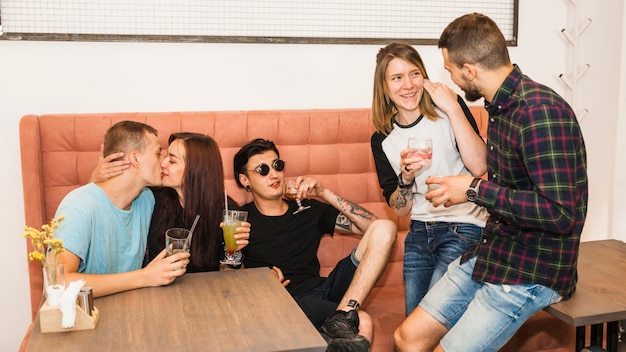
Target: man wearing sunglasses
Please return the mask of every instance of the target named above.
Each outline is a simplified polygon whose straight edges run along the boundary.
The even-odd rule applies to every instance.
[[[243,210],[248,211],[248,220],[251,224],[249,243],[243,250],[245,267],[270,267],[329,344],[328,351],[368,351],[373,333],[373,324],[368,314],[358,308],[365,299],[384,270],[392,250],[397,232],[396,224],[391,221],[379,219],[370,212],[356,204],[340,197],[314,179],[297,177],[296,184],[298,198],[314,197],[306,201],[309,208],[302,212],[295,212],[298,208],[297,202],[284,199],[285,180],[284,176],[285,162],[280,159],[279,152],[273,142],[262,139],[255,139],[240,149],[234,157],[234,173],[237,184],[253,194],[253,201],[243,206]],[[327,278],[320,277],[317,253],[322,236],[336,232],[362,235],[362,239],[349,255],[339,262]]]

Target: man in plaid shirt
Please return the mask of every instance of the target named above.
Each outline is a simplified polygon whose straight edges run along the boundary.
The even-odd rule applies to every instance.
[[[486,208],[490,216],[479,243],[450,265],[448,272],[429,292],[417,308],[395,332],[395,344],[399,351],[496,351],[505,344],[527,319],[550,304],[569,298],[575,289],[577,278],[576,268],[580,237],[586,216],[588,193],[586,150],[578,121],[570,106],[551,89],[532,80],[510,61],[504,37],[493,20],[483,15],[475,13],[456,18],[442,33],[438,45],[442,50],[445,68],[470,102],[484,97],[489,117],[487,145],[488,181],[466,175],[430,178],[430,182],[441,184],[440,188],[426,195],[426,199],[437,198],[433,206],[447,206],[470,201]],[[440,94],[454,94],[442,86]]]

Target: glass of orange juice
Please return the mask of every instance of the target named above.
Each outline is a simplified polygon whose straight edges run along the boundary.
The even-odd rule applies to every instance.
[[[225,250],[225,254],[224,259],[219,263],[236,266],[241,264],[240,258],[241,256],[237,255],[237,250],[238,246],[236,242],[236,238],[234,236],[236,232],[236,228],[241,226],[241,223],[247,221],[247,211],[232,210],[224,210],[223,231]]]

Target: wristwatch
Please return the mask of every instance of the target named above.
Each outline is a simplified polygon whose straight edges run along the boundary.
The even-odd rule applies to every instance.
[[[401,172],[398,176],[398,186],[402,189],[408,189],[412,187],[415,183],[415,179],[414,179],[408,184],[404,184],[402,177],[402,173]]]
[[[468,201],[474,202],[476,198],[477,194],[477,187],[478,183],[481,179],[477,177],[472,180],[472,181],[469,187],[466,192],[466,197]]]

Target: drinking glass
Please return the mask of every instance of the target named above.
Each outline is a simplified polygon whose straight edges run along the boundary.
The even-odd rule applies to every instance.
[[[166,257],[170,256],[177,253],[184,252],[188,252],[189,248],[187,248],[186,243],[189,234],[189,230],[184,228],[171,228],[166,231],[165,235],[166,247]]]
[[[409,152],[408,157],[417,157],[421,159],[419,163],[424,166],[430,164],[432,160],[432,139],[427,138],[415,137],[411,137],[408,141],[408,148],[412,150]]]
[[[428,193],[435,190],[439,188],[441,186],[438,184],[428,184],[427,187],[427,192],[425,193]],[[431,203],[435,201],[438,197],[434,197],[429,200]]]
[[[303,206],[301,203],[301,199],[299,199],[297,193],[297,189],[295,186],[295,180],[291,179],[286,182],[285,192],[284,193],[284,197],[289,200],[295,200],[298,206],[298,209],[293,213],[294,215],[299,213],[310,208],[310,206]]]
[[[223,228],[223,232],[225,247],[225,258],[219,263],[236,266],[241,264],[240,257],[237,252],[238,245],[234,236],[236,232],[236,228],[241,226],[241,223],[246,221],[248,213],[246,211],[234,210],[224,210]]]

